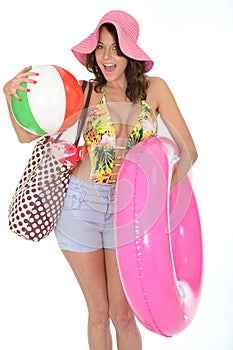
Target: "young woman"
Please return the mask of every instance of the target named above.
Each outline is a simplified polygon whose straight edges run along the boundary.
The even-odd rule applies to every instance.
[[[157,116],[160,115],[178,146],[180,151],[180,160],[172,179],[172,188],[185,176],[197,158],[197,152],[192,137],[170,90],[163,79],[146,75],[153,65],[153,61],[137,44],[139,29],[137,21],[129,14],[123,11],[113,10],[104,15],[91,35],[72,49],[75,56],[94,75],[94,79],[87,84],[93,84],[93,91],[86,121],[83,130],[83,135],[88,151],[85,158],[73,171],[63,209],[55,231],[60,248],[71,267],[84,295],[88,310],[88,341],[91,350],[112,350],[112,339],[110,331],[110,319],[116,329],[117,346],[119,350],[142,349],[141,337],[133,314],[126,300],[119,276],[115,252],[113,219],[115,186],[119,170],[125,155],[133,145],[157,133]],[[15,122],[10,110],[10,102],[12,94],[19,100],[17,90],[25,90],[20,84],[24,82],[33,84],[36,80],[36,72],[27,72],[32,67],[27,67],[3,86],[13,125],[20,141],[27,142],[34,140],[36,136],[24,130]]]

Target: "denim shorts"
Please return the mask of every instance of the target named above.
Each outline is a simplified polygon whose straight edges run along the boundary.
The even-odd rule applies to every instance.
[[[70,180],[69,185],[61,214],[54,231],[58,242],[59,247],[63,250],[67,250],[77,252],[89,252],[104,248],[115,249],[114,226],[114,210],[115,184],[98,184],[84,180],[72,175]]]

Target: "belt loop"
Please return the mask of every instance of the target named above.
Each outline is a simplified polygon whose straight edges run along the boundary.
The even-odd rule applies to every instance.
[[[77,188],[78,192],[79,190],[80,196],[80,200],[83,201],[85,199],[86,193],[84,184],[81,179],[78,179]]]
[[[82,190],[80,191],[81,195],[81,199],[79,200],[83,201],[84,201],[84,200],[86,196],[86,191]]]
[[[116,186],[112,185],[109,190],[109,201],[112,202],[114,200],[115,196],[115,187]]]

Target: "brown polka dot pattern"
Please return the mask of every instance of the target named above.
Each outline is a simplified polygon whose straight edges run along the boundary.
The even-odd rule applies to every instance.
[[[39,140],[36,145],[21,178],[11,202],[8,213],[9,224],[10,230],[26,239],[34,241],[39,241],[48,236],[50,232],[54,229],[56,223],[60,215],[69,181],[72,169],[62,164],[52,155],[51,150],[52,142],[47,140],[47,136]]]

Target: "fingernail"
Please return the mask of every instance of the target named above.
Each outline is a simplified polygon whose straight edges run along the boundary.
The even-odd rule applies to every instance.
[[[39,73],[36,73],[36,76],[39,76]]]
[[[38,82],[34,80],[33,83],[34,84],[36,84]]]
[[[26,89],[27,92],[30,92],[30,89]]]

